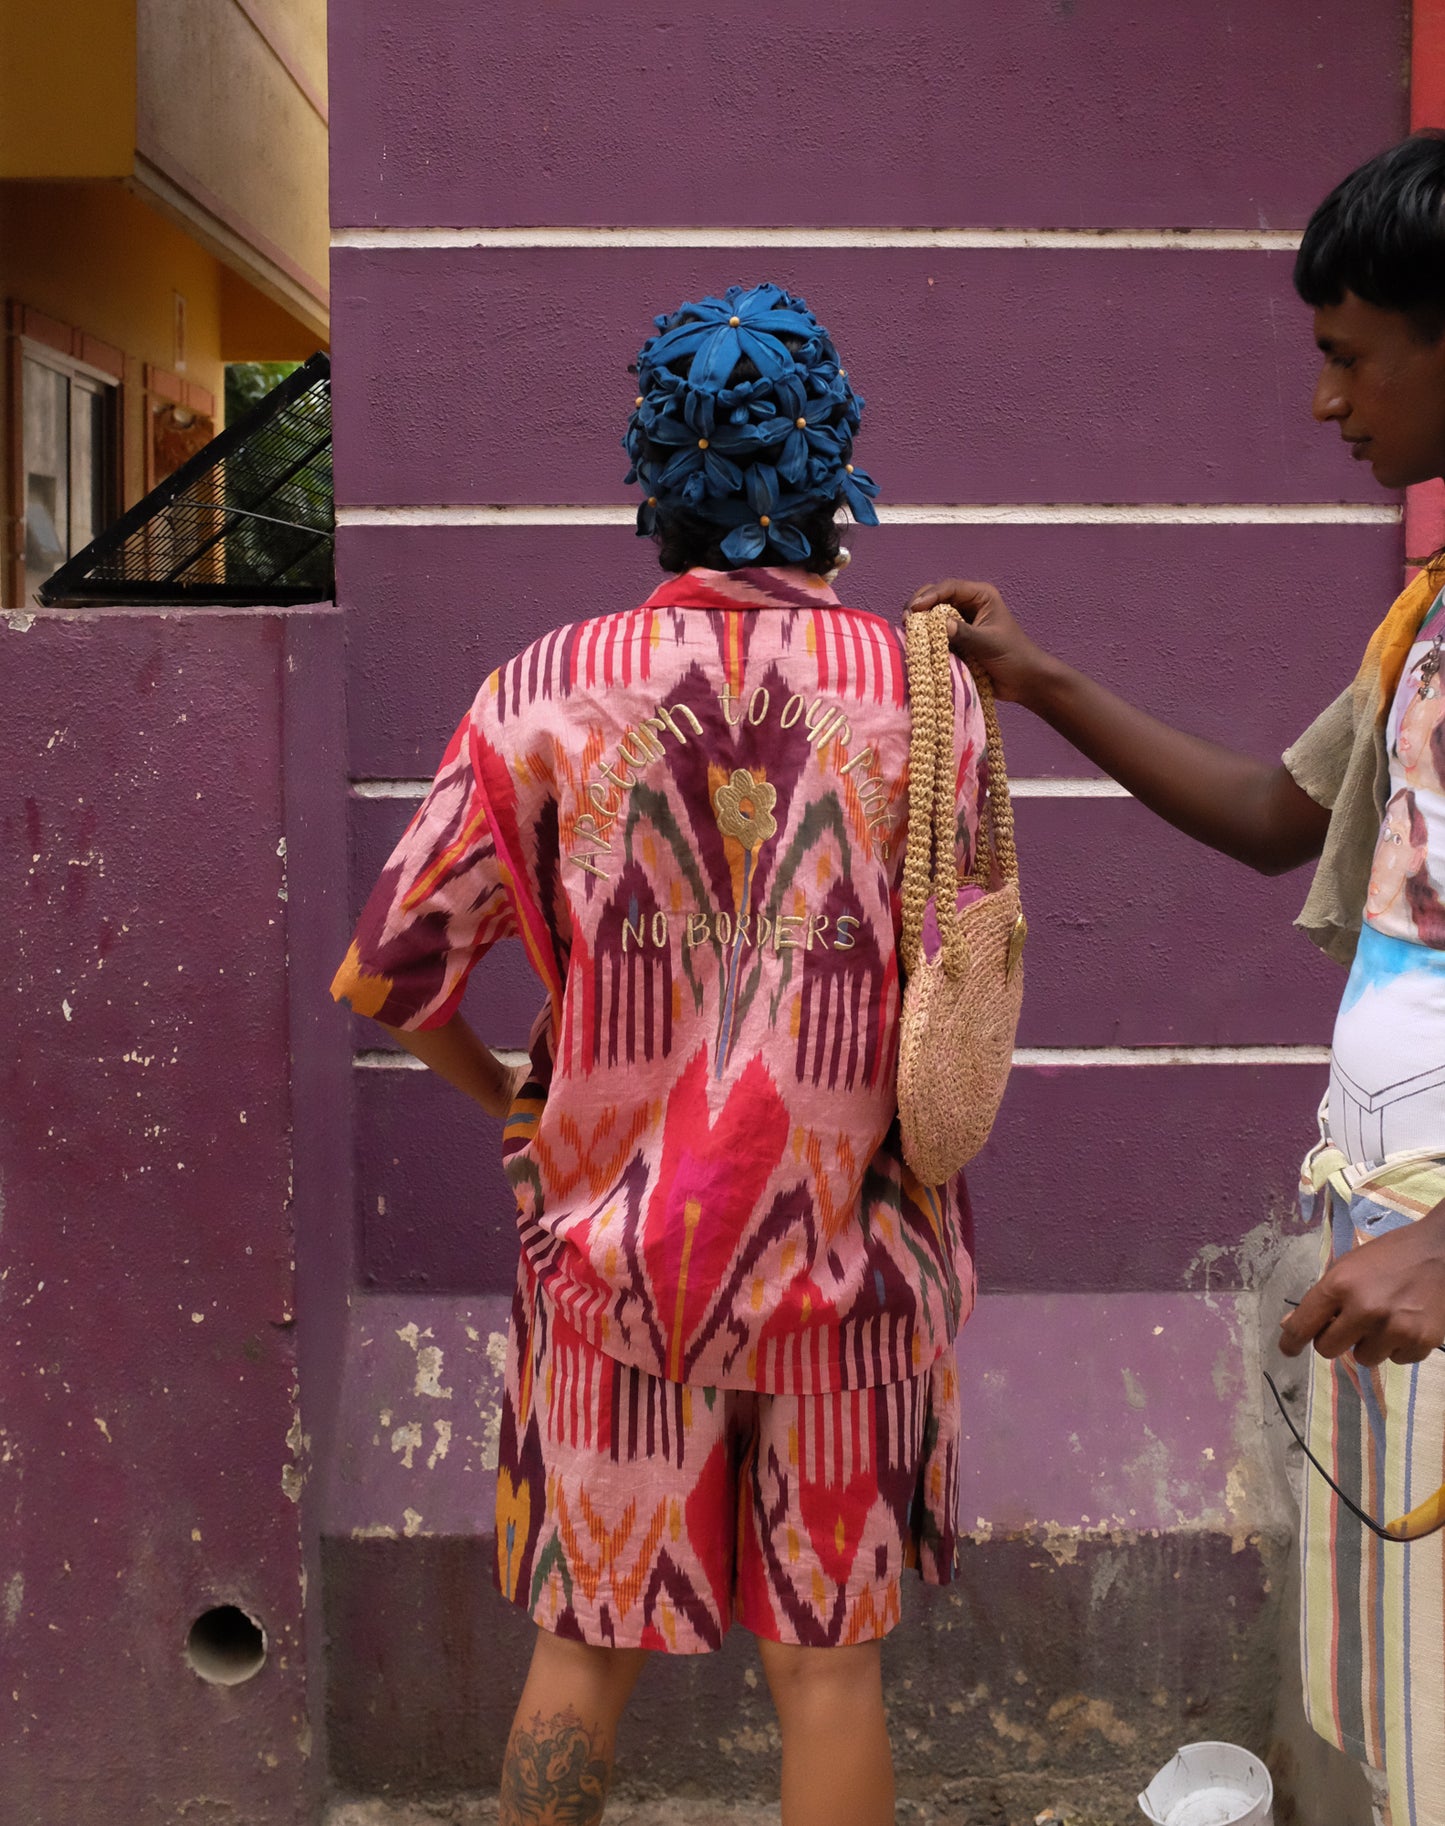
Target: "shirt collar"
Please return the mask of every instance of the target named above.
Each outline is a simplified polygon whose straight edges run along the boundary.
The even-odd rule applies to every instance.
[[[670,607],[747,610],[815,608],[839,605],[839,599],[825,579],[798,567],[748,567],[725,571],[697,567],[663,581],[642,606],[646,608]]]

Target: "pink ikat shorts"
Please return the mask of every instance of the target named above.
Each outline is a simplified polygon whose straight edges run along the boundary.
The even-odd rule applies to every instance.
[[[496,1579],[502,1593],[552,1633],[597,1645],[695,1653],[717,1649],[733,1621],[767,1640],[812,1647],[853,1644],[885,1636],[899,1620],[902,1572],[911,1565],[931,1584],[950,1583],[956,1569],[959,1388],[951,1351],[913,1380],[802,1397],[688,1386],[661,1379],[600,1353],[535,1292],[523,1267],[509,1337],[498,1465]]]

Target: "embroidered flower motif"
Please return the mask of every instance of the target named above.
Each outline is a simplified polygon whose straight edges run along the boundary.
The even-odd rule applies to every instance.
[[[777,797],[776,788],[764,780],[756,780],[747,769],[733,771],[730,781],[717,787],[712,798],[718,826],[722,834],[739,842],[745,850],[754,851],[776,834],[777,824],[773,812]]]

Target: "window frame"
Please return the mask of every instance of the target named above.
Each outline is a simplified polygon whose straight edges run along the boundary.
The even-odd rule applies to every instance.
[[[17,415],[19,421],[17,490],[20,508],[16,528],[18,567],[24,577],[26,544],[24,416],[25,412],[25,366],[27,362],[62,376],[67,384],[67,501],[73,501],[76,486],[75,423],[74,405],[76,389],[103,402],[101,432],[96,450],[101,498],[93,502],[91,517],[92,537],[114,521],[122,510],[121,461],[122,401],[120,380],[95,365],[22,333],[17,340],[19,345]],[[64,529],[67,559],[76,554],[69,549],[71,538],[69,511]]]
[[[27,606],[25,551],[26,474],[24,436],[24,378],[27,359],[62,374],[69,384],[81,379],[85,391],[98,392],[106,406],[101,455],[106,499],[92,514],[97,533],[123,511],[125,495],[125,438],[127,411],[126,359],[120,349],[12,299],[6,311],[4,466],[5,495],[0,511],[0,606],[22,608]]]

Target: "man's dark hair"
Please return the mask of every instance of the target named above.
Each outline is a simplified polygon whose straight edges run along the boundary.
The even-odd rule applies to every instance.
[[[1404,314],[1421,340],[1435,342],[1445,333],[1445,131],[1421,131],[1357,168],[1331,192],[1310,217],[1294,267],[1294,285],[1301,298],[1314,308],[1337,306],[1347,291],[1374,306]]]

